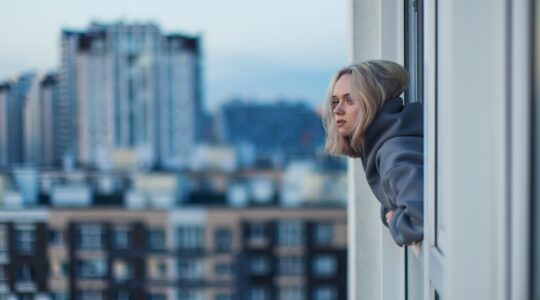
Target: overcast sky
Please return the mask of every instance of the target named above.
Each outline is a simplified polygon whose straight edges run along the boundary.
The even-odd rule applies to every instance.
[[[164,33],[176,32],[190,34],[201,34],[203,43],[204,97],[206,107],[212,111],[222,102],[234,97],[271,101],[280,97],[293,100],[304,100],[316,106],[322,99],[330,78],[334,71],[348,62],[348,47],[349,23],[348,0],[278,0],[268,1],[246,0],[170,0],[135,1],[119,0],[97,0],[89,1],[67,0],[0,0],[0,81],[27,71],[45,72],[58,69],[60,56],[59,43],[60,33],[63,28],[86,30],[91,21],[112,22],[123,20],[128,23],[151,21],[159,25]]]

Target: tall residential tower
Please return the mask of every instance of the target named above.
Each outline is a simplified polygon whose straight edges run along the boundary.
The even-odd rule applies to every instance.
[[[77,161],[83,165],[106,169],[114,168],[119,153],[129,153],[137,158],[140,168],[162,167],[168,169],[181,169],[188,165],[195,140],[201,105],[200,38],[178,34],[164,35],[155,24],[103,24],[93,23],[86,32],[64,31],[62,35],[62,64],[60,78],[61,103],[65,109],[65,134],[69,138],[64,147],[65,154],[76,154]]]

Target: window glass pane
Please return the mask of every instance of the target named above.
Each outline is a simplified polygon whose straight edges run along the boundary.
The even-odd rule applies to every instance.
[[[313,291],[313,299],[316,300],[337,300],[337,294],[336,289],[330,286],[317,286]]]
[[[77,298],[81,300],[102,300],[103,298],[103,292],[99,291],[83,290],[78,293],[78,297]]]
[[[147,276],[152,279],[162,279],[167,277],[167,271],[168,271],[166,258],[159,258],[153,257],[147,259]]]
[[[215,299],[216,300],[232,300],[233,298],[232,294],[226,293],[218,293],[220,294],[216,294]]]
[[[7,255],[8,249],[8,240],[7,229],[6,225],[0,225],[0,254],[6,253]]]
[[[62,233],[61,229],[50,229],[49,232],[49,244],[52,246],[61,246],[64,242],[63,231]]]
[[[95,258],[93,259],[81,259],[77,261],[77,274],[78,278],[102,278],[106,276],[108,268],[107,267],[107,261],[103,258]]]
[[[30,224],[26,225],[16,225],[16,248],[18,253],[22,255],[30,255],[34,254],[35,245],[36,241],[35,230],[35,226]]]
[[[128,280],[133,278],[134,274],[133,265],[127,261],[126,260],[116,259],[113,263],[113,271],[114,279],[119,282]]]
[[[304,264],[302,258],[299,256],[284,256],[278,258],[278,273],[281,275],[302,275],[304,271]]]
[[[216,263],[214,269],[215,275],[220,278],[224,277],[228,277],[233,275],[233,267],[231,263],[225,262],[218,262],[220,263]]]
[[[3,283],[4,283],[8,280],[7,271],[7,266],[1,265],[0,266],[0,284]]]
[[[203,279],[204,273],[202,260],[200,259],[182,258],[178,263],[178,278],[183,279],[192,280]]]
[[[162,229],[151,229],[148,231],[147,242],[147,248],[150,250],[158,251],[166,249],[165,248],[165,231]]]
[[[128,249],[130,246],[130,232],[128,227],[118,227],[114,229],[113,234],[113,239],[114,247],[117,249]]]
[[[424,92],[424,23],[423,0],[404,0],[405,36],[405,67],[409,70],[410,80],[409,88],[405,93],[405,102],[423,102]],[[405,297],[409,299],[423,299],[423,283],[421,279],[423,275],[422,259],[417,257],[413,252],[412,247],[407,247],[404,252],[405,258],[405,283],[406,287],[405,292]],[[436,99],[431,100],[436,101]]]
[[[180,289],[178,293],[178,300],[201,300],[206,299],[202,290],[194,289]]]
[[[270,299],[270,295],[268,289],[264,287],[259,287],[255,286],[257,287],[252,287],[249,292],[249,296],[248,299],[253,300],[266,300]]]
[[[33,282],[35,279],[35,274],[34,270],[31,265],[26,264],[21,266],[20,266],[17,271],[17,281],[22,283],[27,282]]]
[[[314,258],[312,267],[313,269],[314,275],[317,277],[331,277],[335,276],[337,269],[337,263],[335,257],[330,255],[318,255]]]
[[[313,234],[313,240],[315,245],[321,246],[325,245],[329,245],[332,243],[333,239],[333,224],[329,223],[318,223],[314,225]]]
[[[409,72],[410,78],[410,83],[409,88],[405,93],[405,101],[408,102],[423,101],[423,17],[423,0],[405,0],[405,66]]]
[[[153,294],[148,294],[146,298],[146,300],[166,300],[166,296],[165,294],[151,293]]]
[[[98,224],[83,224],[78,227],[77,236],[78,245],[80,249],[102,249],[104,246],[104,231],[102,226]]]
[[[250,261],[250,268],[251,274],[256,275],[265,275],[269,273],[271,269],[271,266],[270,261],[267,257],[258,255],[259,256],[253,256]]]
[[[180,226],[177,230],[177,248],[183,250],[199,250],[203,249],[204,243],[204,229],[200,226]]]
[[[215,231],[215,237],[214,241],[215,245],[215,250],[219,252],[227,252],[231,250],[232,248],[232,233],[230,229],[222,228],[220,228]]]
[[[446,75],[440,67],[441,63],[440,58],[447,56],[447,49],[446,45],[442,43],[439,32],[441,31],[440,24],[444,24],[439,19],[439,8],[438,1],[435,1],[435,49],[435,97],[434,101],[435,105],[435,128],[436,132],[435,159],[435,173],[436,177],[435,182],[435,244],[440,252],[444,253],[445,245],[445,208],[445,204],[443,200],[443,194],[440,188],[445,179],[438,171],[440,165],[442,170],[448,162],[441,159],[441,157],[446,157],[446,149],[445,145],[448,141],[444,139],[443,129],[441,129],[442,125],[447,124],[447,117],[442,106],[444,99],[439,99],[439,92],[441,84],[446,79]]]
[[[533,191],[531,207],[532,211],[531,217],[532,245],[531,284],[531,295],[530,299],[540,299],[540,221],[538,217],[540,214],[540,83],[540,40],[539,36],[540,32],[540,0],[533,1],[534,10],[533,17],[534,22],[533,33],[533,58],[534,62],[533,79],[533,114],[532,119],[534,123],[533,131],[532,160],[534,162],[533,171],[532,187]]]
[[[296,246],[303,245],[304,241],[304,237],[303,226],[301,222],[297,221],[282,221],[278,223],[278,245],[283,246]]]
[[[299,286],[291,286],[287,287],[283,287],[278,290],[279,295],[278,299],[283,300],[303,300],[304,298],[304,294],[303,289]]]

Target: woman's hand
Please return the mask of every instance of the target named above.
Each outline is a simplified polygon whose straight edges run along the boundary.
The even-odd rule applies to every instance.
[[[385,214],[387,224],[389,224],[393,214],[393,210],[391,210],[387,212],[386,215]]]

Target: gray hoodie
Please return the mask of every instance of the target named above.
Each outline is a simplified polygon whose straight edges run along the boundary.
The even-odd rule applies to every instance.
[[[384,224],[388,227],[393,238],[398,245],[408,245],[423,239],[423,108],[421,103],[409,103],[404,106],[401,98],[394,98],[386,102],[378,113],[373,121],[369,126],[364,137],[361,157],[368,182],[374,194],[381,204],[381,217]],[[394,211],[389,224],[386,223],[385,216],[389,209]]]

